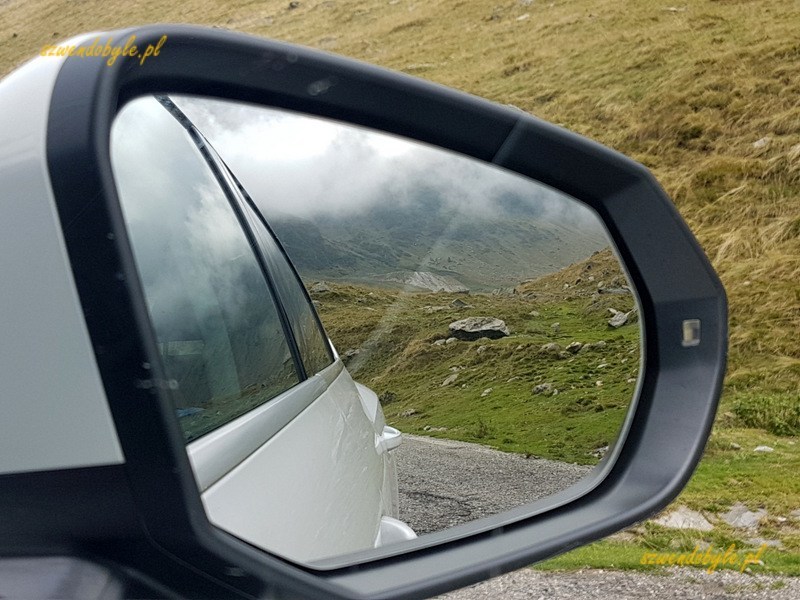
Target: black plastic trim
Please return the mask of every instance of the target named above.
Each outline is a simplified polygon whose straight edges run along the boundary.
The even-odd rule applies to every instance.
[[[668,198],[644,167],[604,147],[522,113],[410,77],[303,48],[222,31],[182,26],[153,26],[112,33],[118,44],[134,33],[142,46],[168,36],[160,54],[141,66],[120,59],[110,68],[101,60],[66,59],[53,91],[48,130],[49,170],[72,267],[111,410],[126,459],[125,468],[138,516],[155,548],[233,594],[259,595],[280,590],[303,597],[412,598],[442,592],[557,554],[610,533],[655,513],[677,495],[696,466],[711,428],[724,372],[727,340],[725,295],[718,278]],[[255,549],[211,526],[205,517],[174,415],[162,397],[163,373],[144,370],[142,363],[156,364],[152,337],[111,174],[107,138],[116,111],[129,98],[152,93],[197,94],[286,108],[398,134],[489,161],[552,186],[590,205],[602,217],[639,294],[646,337],[644,374],[634,418],[615,465],[600,485],[574,502],[505,527],[402,555],[324,572],[292,564]],[[682,348],[680,337],[682,319],[702,319],[703,338],[699,347]]]
[[[183,112],[168,96],[157,96],[156,99],[176,120],[186,131],[189,137],[198,150],[226,198],[247,241],[251,251],[258,264],[279,318],[285,339],[290,350],[299,384],[308,378],[299,347],[291,328],[290,321],[271,274],[254,233],[249,224],[242,208],[239,204],[236,192],[229,184],[222,169],[217,160],[216,152],[211,148],[206,138]]]

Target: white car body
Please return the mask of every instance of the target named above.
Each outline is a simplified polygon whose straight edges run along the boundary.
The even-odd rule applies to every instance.
[[[0,83],[0,179],[3,183],[2,217],[0,221],[0,255],[2,262],[0,337],[2,345],[0,364],[3,416],[0,420],[0,475],[123,464],[125,460],[105,394],[71,269],[48,173],[46,135],[51,91],[64,59],[37,58]],[[415,533],[398,519],[395,464],[389,451],[400,442],[400,432],[386,425],[376,394],[353,381],[335,351],[332,364],[276,397],[187,444],[187,451],[209,520],[238,537],[290,559],[306,562],[413,538]]]

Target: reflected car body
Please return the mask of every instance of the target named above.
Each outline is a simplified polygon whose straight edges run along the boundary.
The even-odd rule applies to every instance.
[[[177,407],[191,462],[210,521],[246,541],[292,559],[307,562],[415,537],[413,531],[399,520],[396,467],[389,450],[401,443],[400,432],[386,425],[376,393],[353,381],[323,330],[311,302],[291,262],[243,187],[207,140],[169,97],[142,97],[123,108],[111,133],[111,158],[121,202],[163,364],[175,387]],[[143,153],[141,149],[158,147],[162,153]]]
[[[189,459],[210,521],[238,537],[286,557],[305,562],[414,537],[414,532],[399,520],[394,460],[388,450],[400,442],[400,432],[386,425],[375,393],[352,380],[321,327],[307,294],[276,240],[199,133],[152,96],[138,100],[142,110],[160,113],[190,170],[170,171],[171,163],[162,163],[160,172],[145,170],[157,164],[129,163],[116,169],[128,227],[142,281],[118,280],[115,285],[141,285],[149,307],[152,327],[186,440]],[[21,194],[27,200],[8,211],[2,227],[4,340],[22,340],[13,351],[6,346],[0,366],[8,422],[15,425],[2,442],[0,475],[68,473],[125,462],[96,364],[72,274],[47,174],[39,169],[44,157],[47,97],[38,91],[51,85],[61,61],[39,59],[5,80],[0,88],[3,160],[0,164],[0,177],[14,197]],[[186,245],[164,205],[138,203],[150,184],[167,190],[169,173],[204,172],[205,187],[200,204],[185,210],[212,207],[213,222],[201,224],[197,212],[180,226],[209,226],[196,237],[202,245]],[[188,269],[180,283],[174,278],[186,257],[199,257],[196,265],[214,264],[243,275],[259,294],[242,303],[226,292],[212,273],[207,279]],[[229,262],[214,233],[229,230],[249,256]],[[217,321],[199,311],[198,298],[204,290],[217,301]],[[173,306],[155,287],[165,275],[173,277],[173,292],[182,293]],[[273,322],[251,322],[247,310],[256,305],[272,306]],[[160,146],[163,130],[150,130],[150,148]],[[165,384],[154,376],[136,383],[145,388]],[[147,269],[172,265],[177,270],[159,274]],[[271,340],[277,331],[283,340],[282,351]],[[169,248],[186,246],[172,261]],[[281,375],[275,376],[272,358],[280,361]],[[133,113],[131,127],[146,130]],[[161,234],[181,243],[158,243]],[[132,150],[142,157],[150,155],[139,146]],[[146,257],[145,245],[158,254]],[[126,180],[139,186],[124,190]],[[92,219],[91,209],[79,218]]]

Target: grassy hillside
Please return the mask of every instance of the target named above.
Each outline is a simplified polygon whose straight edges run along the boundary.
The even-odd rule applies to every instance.
[[[800,386],[800,185],[800,5],[794,0],[697,0],[674,5],[654,0],[621,3],[613,0],[582,0],[479,2],[416,2],[409,0],[304,0],[293,10],[285,0],[222,2],[195,0],[174,4],[147,0],[133,4],[113,0],[84,2],[78,11],[70,2],[52,0],[5,0],[0,7],[0,73],[5,73],[49,43],[83,31],[150,22],[187,22],[214,25],[314,46],[401,70],[510,104],[577,131],[629,154],[652,169],[692,226],[727,287],[731,303],[731,359],[726,394],[728,405],[750,401],[754,393],[779,404],[792,403]]]
[[[406,432],[481,443],[508,451],[583,464],[596,464],[602,453],[597,451],[615,440],[633,396],[639,367],[640,333],[635,317],[617,330],[608,326],[609,307],[628,312],[635,306],[631,294],[597,294],[597,283],[575,275],[593,273],[611,283],[615,277],[624,285],[624,278],[613,255],[607,249],[564,271],[519,285],[515,294],[487,294],[407,293],[354,285],[328,284],[329,291],[312,292],[325,327],[355,378],[373,388],[380,396],[388,422]],[[490,316],[502,319],[511,331],[509,337],[471,341],[449,340],[448,324],[470,316]],[[564,289],[563,278],[569,277],[570,284]]]
[[[436,194],[420,195],[417,207],[397,206],[388,198],[380,198],[372,208],[359,213],[345,212],[342,216],[322,215],[314,219],[276,218],[265,212],[271,226],[285,247],[297,269],[309,278],[381,284],[417,270],[424,270],[448,277],[468,288],[483,291],[504,287],[512,287],[524,277],[533,277],[557,270],[608,244],[599,223],[593,232],[583,223],[573,226],[559,216],[545,220],[529,208],[521,214],[492,215],[491,219],[480,219],[476,216],[459,214],[438,205]]]

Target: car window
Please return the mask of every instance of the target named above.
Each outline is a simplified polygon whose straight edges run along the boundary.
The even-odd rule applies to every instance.
[[[307,376],[314,375],[333,363],[333,355],[330,344],[303,284],[276,238],[253,207],[243,187],[213,147],[205,140],[212,159],[218,166],[229,188],[237,194],[245,216],[260,248],[276,293],[289,321]]]
[[[245,202],[246,210],[252,227],[261,246],[278,295],[290,321],[293,333],[298,345],[306,373],[312,375],[322,370],[334,362],[328,339],[316,315],[302,283],[270,231],[268,231],[250,206]]]
[[[111,143],[112,166],[130,240],[162,362],[170,382],[184,436],[188,442],[224,424],[272,398],[299,382],[299,377],[276,305],[259,263],[231,205],[209,167],[183,127],[153,98],[135,100],[122,110],[113,125]]]

